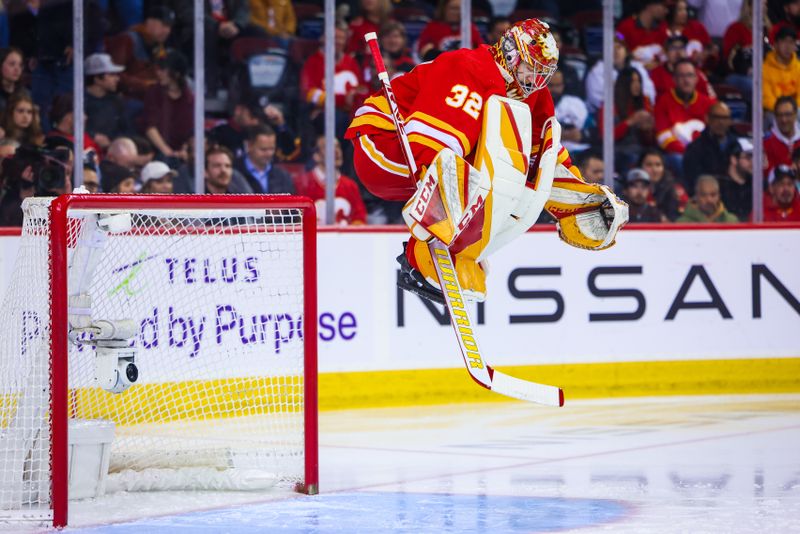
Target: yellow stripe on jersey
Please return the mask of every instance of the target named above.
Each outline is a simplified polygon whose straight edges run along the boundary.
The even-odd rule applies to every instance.
[[[387,158],[384,154],[380,152],[368,136],[363,135],[358,138],[361,145],[368,157],[377,165],[388,172],[402,176],[408,176],[410,172],[407,165],[395,162]]]
[[[466,135],[452,126],[434,117],[420,111],[416,111],[409,116],[406,120],[407,124],[413,120],[417,120],[431,127],[441,131],[446,136],[455,136],[458,140],[461,146],[462,153],[458,155],[463,157],[471,152],[472,147]],[[458,152],[455,147],[451,147],[457,154]]]
[[[363,105],[369,105],[373,106],[383,113],[387,115],[391,115],[391,111],[387,99],[382,95],[376,95],[370,97],[365,100]]]
[[[432,149],[433,150],[438,153],[438,152],[447,147],[441,143],[437,140],[420,133],[412,133],[408,135],[409,143],[417,143]]]
[[[389,119],[375,113],[366,113],[355,118],[351,123],[349,127],[357,127],[365,125],[369,125],[384,130],[395,130],[394,123]]]

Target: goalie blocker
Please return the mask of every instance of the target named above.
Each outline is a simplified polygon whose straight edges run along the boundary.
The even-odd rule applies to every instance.
[[[600,250],[613,246],[617,231],[627,222],[627,205],[616,197],[607,186],[585,183],[558,162],[561,129],[556,119],[551,117],[543,127],[537,156],[531,161],[531,116],[526,103],[493,95],[484,106],[482,129],[473,166],[449,149],[443,149],[423,172],[416,191],[403,208],[404,218],[413,236],[398,259],[401,265],[400,287],[438,302],[443,302],[436,271],[427,242],[435,238],[447,246],[454,255],[456,271],[466,299],[485,300],[487,258],[530,228],[545,208],[557,220],[559,236],[564,242],[579,248]]]

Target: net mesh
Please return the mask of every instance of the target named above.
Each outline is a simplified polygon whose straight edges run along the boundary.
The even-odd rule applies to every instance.
[[[122,393],[112,393],[97,386],[92,332],[70,332],[68,418],[78,420],[109,420],[115,423],[109,471],[124,474],[155,469],[209,468],[215,472],[262,472],[287,485],[302,482],[304,453],[303,404],[304,367],[303,322],[303,242],[301,209],[262,209],[236,212],[232,210],[70,210],[68,228],[69,294],[88,288],[91,321],[133,321],[137,329],[129,344],[135,348],[139,379]],[[4,509],[49,509],[49,333],[48,200],[34,199],[23,205],[26,216],[12,284],[4,302],[5,321],[0,338],[0,518]],[[98,249],[96,266],[90,267],[79,256],[93,246]],[[111,231],[99,229],[112,219]]]

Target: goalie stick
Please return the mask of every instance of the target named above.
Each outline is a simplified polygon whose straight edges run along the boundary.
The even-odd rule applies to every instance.
[[[478,345],[476,334],[470,314],[466,308],[462,290],[455,269],[452,255],[447,247],[439,240],[433,239],[428,244],[431,253],[448,310],[465,365],[472,378],[480,385],[496,393],[515,398],[551,406],[563,406],[564,400],[563,391],[557,387],[524,380],[513,377],[496,370],[487,363]],[[365,39],[370,49],[383,90],[389,105],[400,143],[412,177],[416,174],[417,168],[404,127],[404,119],[400,113],[384,62],[380,52],[375,31],[365,34]]]

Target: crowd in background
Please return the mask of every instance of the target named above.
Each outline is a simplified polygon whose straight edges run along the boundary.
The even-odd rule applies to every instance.
[[[323,34],[323,2],[278,0],[206,0],[205,5],[205,88],[193,83],[193,2],[186,0],[85,0],[84,156],[73,155],[72,1],[66,0],[3,0],[0,15],[0,195],[0,226],[21,224],[20,201],[28,196],[70,192],[73,166],[83,165],[85,187],[91,192],[194,193],[194,94],[202,89],[207,102],[204,129],[205,193],[299,193],[324,204],[326,171],[324,163],[324,58],[320,45]],[[800,221],[800,125],[798,121],[800,74],[797,45],[800,34],[800,0],[764,0],[763,112],[766,131],[752,132],[752,0],[622,0],[617,10],[613,66],[601,62],[603,36],[601,0],[519,0],[475,0],[472,4],[471,44],[493,44],[514,21],[534,16],[549,22],[560,48],[559,70],[549,83],[564,143],[587,181],[602,182],[605,170],[601,153],[604,106],[613,106],[616,189],[630,205],[632,222],[747,222],[751,217],[753,176],[764,184],[765,221]],[[335,208],[336,224],[401,223],[400,205],[370,196],[352,173],[349,144],[341,139],[355,109],[378,88],[363,35],[376,31],[390,76],[398,76],[446,51],[460,47],[460,0],[353,0],[337,3],[335,34]],[[764,143],[765,169],[753,169],[752,155],[754,142]],[[604,77],[613,69],[614,99],[603,101]],[[41,171],[55,166],[61,174]]]

